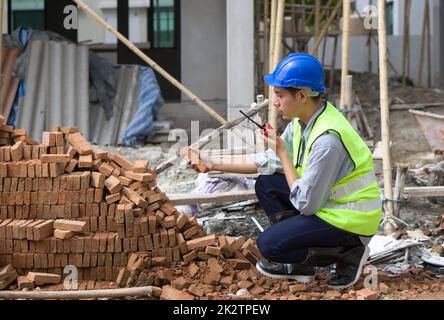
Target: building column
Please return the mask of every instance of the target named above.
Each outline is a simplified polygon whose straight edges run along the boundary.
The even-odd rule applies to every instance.
[[[227,107],[228,121],[239,116],[239,110],[250,106],[254,99],[254,0],[227,0],[227,96]]]

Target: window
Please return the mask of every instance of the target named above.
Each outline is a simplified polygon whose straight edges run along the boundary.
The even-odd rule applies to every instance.
[[[152,23],[152,48],[171,48],[176,47],[175,34],[175,7],[174,0],[152,0],[152,12],[153,16]]]
[[[10,26],[12,31],[20,27],[30,28],[42,30],[45,29],[44,4],[44,0],[11,0],[9,4],[11,5],[11,13]]]
[[[386,3],[386,17],[387,31],[387,35],[393,35],[394,31],[393,12],[394,9],[393,2],[391,1]]]

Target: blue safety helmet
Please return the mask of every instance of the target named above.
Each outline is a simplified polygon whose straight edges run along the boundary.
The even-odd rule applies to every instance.
[[[326,90],[324,83],[324,72],[321,63],[314,56],[304,53],[293,53],[281,60],[272,74],[268,74],[264,76],[264,79],[267,84],[271,86],[289,88],[287,87],[302,88],[307,87],[318,93],[325,92]]]

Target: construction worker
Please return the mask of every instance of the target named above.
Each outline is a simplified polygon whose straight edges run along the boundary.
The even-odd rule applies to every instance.
[[[258,271],[269,277],[309,282],[314,276],[314,266],[323,267],[336,264],[335,274],[327,283],[333,289],[344,289],[350,287],[358,281],[369,253],[368,243],[377,230],[381,219],[382,208],[380,194],[373,170],[372,155],[365,143],[343,115],[329,102],[321,98],[326,91],[322,65],[315,57],[304,53],[294,53],[284,58],[272,73],[265,76],[263,80],[274,89],[273,105],[284,119],[291,120],[281,136],[277,136],[275,130],[268,130],[268,137],[264,137],[269,147],[265,153],[254,155],[251,164],[219,164],[203,159],[209,170],[242,173],[258,172],[258,167],[266,167],[276,159],[278,164],[272,174],[261,174],[256,181],[255,189],[258,200],[269,219],[271,226],[258,236],[257,245],[265,260],[260,260],[256,266]]]

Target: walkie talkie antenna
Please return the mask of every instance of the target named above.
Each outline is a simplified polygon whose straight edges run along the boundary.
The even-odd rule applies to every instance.
[[[253,120],[246,114],[242,111],[240,109],[240,113],[245,116],[245,117],[256,125],[260,128],[264,130],[265,130],[265,127],[259,124]]]

